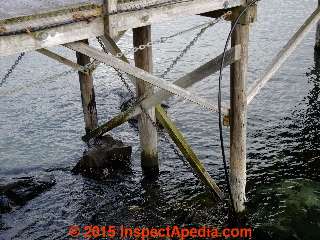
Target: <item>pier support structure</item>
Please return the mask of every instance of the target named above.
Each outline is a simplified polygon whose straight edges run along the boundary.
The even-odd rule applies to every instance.
[[[157,130],[149,118],[151,118],[153,122],[156,122],[155,111],[154,107],[146,111],[145,113],[143,112],[138,116],[138,120],[140,139],[141,151],[141,164],[144,174],[148,176],[150,175],[153,176],[158,174],[159,170],[158,158],[157,145]],[[152,73],[153,69],[152,54],[152,47],[147,47],[142,50],[136,51],[134,55],[135,62],[135,66],[146,71]],[[151,42],[151,25],[147,25],[149,26],[145,26],[133,29],[133,41],[134,47],[139,47],[140,45],[144,45]],[[154,93],[154,89],[153,86],[141,80],[137,79],[136,84],[137,97],[145,97],[150,95]]]
[[[89,69],[88,73],[78,72],[79,76],[82,105],[84,117],[85,127],[86,134],[87,133],[93,130],[98,126],[97,109],[96,110],[95,94],[92,73]],[[89,63],[90,63],[90,57],[87,56],[81,53],[77,52],[76,54],[77,58],[77,63],[82,66],[84,66]],[[82,40],[83,43],[88,44],[88,40]]]
[[[245,13],[241,20],[236,24],[235,29],[232,35],[231,44],[232,47],[239,44],[241,47],[241,59],[231,65],[230,76],[230,144],[230,177],[231,193],[235,211],[238,213],[245,211],[245,202],[246,198],[245,194],[246,182],[246,136],[247,108],[246,85],[246,81],[248,62],[248,51],[249,31],[250,19],[248,19],[248,13]],[[242,7],[235,11],[233,19],[238,17]],[[232,20],[232,28],[234,25],[236,20]]]

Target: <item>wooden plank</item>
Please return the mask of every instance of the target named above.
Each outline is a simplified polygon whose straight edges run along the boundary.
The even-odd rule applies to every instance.
[[[23,14],[17,10],[17,14],[10,15],[10,19],[0,19],[0,56],[5,56],[27,51],[50,47],[103,35],[104,31],[104,21],[102,15],[102,0],[89,1],[71,1],[79,4],[73,5],[68,2],[56,4],[52,1],[46,4],[53,7],[42,8],[41,6],[46,6],[42,1],[37,12],[36,5],[30,0],[29,2],[32,6],[33,10],[29,12],[27,9]],[[225,1],[219,0],[192,0],[190,1],[164,5],[151,8],[112,14],[107,18],[110,23],[109,29],[114,33],[109,33],[114,36],[119,32],[136,27],[149,25],[151,23],[161,22],[170,18],[172,19],[180,16],[196,14],[225,7]],[[239,4],[240,0],[229,0],[229,7],[236,6]],[[26,28],[30,29],[31,34],[26,33]],[[16,5],[7,1],[11,7]],[[21,2],[17,8],[20,7]]]
[[[156,117],[160,122],[167,130],[171,137],[188,161],[200,178],[204,183],[210,189],[221,199],[224,197],[222,192],[207,172],[186,140],[181,132],[170,119],[167,115],[164,109],[160,105],[156,105],[155,108]],[[108,50],[110,52],[114,55],[121,54],[121,59],[126,62],[129,62],[127,58],[122,54],[120,49],[116,44],[110,37],[106,36],[101,38],[105,46]],[[131,82],[135,83],[137,80],[129,75]],[[199,71],[205,75],[205,68],[204,71]],[[227,59],[229,59],[229,54],[227,54]],[[139,107],[140,111],[142,109]]]
[[[68,66],[85,74],[88,74],[88,72],[84,71],[80,65],[68,59],[53,52],[47,49],[39,49],[36,51],[52,59]]]
[[[178,86],[187,88],[216,72],[220,69],[222,58],[222,53],[221,55],[198,68],[192,72],[185,75],[185,76],[174,82]],[[107,122],[102,125],[82,138],[84,141],[88,141],[92,138],[99,136],[126,122],[130,119],[136,116],[142,112],[140,106],[135,106],[126,111],[121,113]],[[161,90],[153,95],[141,101],[141,105],[142,105],[144,109],[148,109],[166,100],[174,94]],[[240,59],[240,45],[227,51],[224,66],[227,66],[236,61]],[[112,54],[116,55],[120,50],[119,48],[117,51],[113,51]],[[229,109],[225,108],[225,114],[228,114],[228,110]],[[112,49],[112,45],[104,44]],[[112,43],[111,41],[103,40],[104,42],[108,42]],[[136,81],[132,79],[130,80]]]
[[[253,100],[255,96],[256,96],[272,77],[276,73],[289,57],[302,41],[307,34],[312,28],[320,19],[320,8],[317,8],[298,30],[291,38],[285,46],[281,50],[272,61],[261,78],[255,81],[248,94],[247,100],[247,104],[250,104]]]
[[[221,200],[225,197],[222,192],[206,170],[205,168],[182,134],[172,121],[170,119],[162,108],[158,107],[156,113],[157,118],[165,129],[166,129],[168,133],[180,150],[201,181]]]
[[[117,30],[114,28],[112,26],[110,15],[115,13],[116,11],[117,13],[117,0],[103,0],[103,5],[104,23],[104,28],[105,34],[110,35],[108,36],[113,37],[117,34]]]
[[[179,1],[175,3],[162,5],[152,8],[143,9],[141,10],[124,12],[115,14],[110,17],[112,23],[112,27],[118,30],[118,31],[125,30],[142,26],[150,25],[154,23],[161,22],[174,18],[184,16],[188,16],[208,12],[229,7],[239,6],[241,1],[242,0],[231,0],[227,1],[221,0],[192,0],[188,1]]]
[[[92,72],[90,71],[89,70],[89,74],[83,74],[82,72],[78,72],[79,76],[79,80],[80,86],[81,96],[83,112],[84,116],[85,128],[86,133],[88,133],[94,129],[98,126],[98,121],[96,104],[95,99],[95,93],[94,89]],[[77,58],[77,63],[82,66],[84,66],[90,63],[90,57],[87,56],[81,53],[77,52],[76,54]],[[88,40],[82,40],[83,43],[88,45],[89,44]]]
[[[34,35],[25,33],[21,34],[8,36],[4,36],[0,37],[0,56],[6,56],[22,52],[25,52],[43,48],[46,48],[80,40],[87,39],[98,36],[102,35],[104,32],[103,26],[103,22],[102,18],[97,18],[89,22],[83,21],[75,23],[48,29],[40,31],[34,32]],[[35,36],[39,36],[38,40]]]
[[[97,4],[101,6],[102,0],[53,0],[55,1],[49,0],[24,0],[14,1],[0,0],[0,6],[1,4],[0,13],[0,20],[13,18],[19,16],[27,16],[50,12],[53,10],[63,9],[70,8],[81,5],[90,4]]]
[[[138,121],[140,141],[141,151],[141,165],[145,176],[149,176],[153,177],[159,174],[159,170],[158,153],[157,145],[158,139],[157,134],[157,130],[151,121],[156,122],[155,113],[155,108],[150,108],[138,116]],[[148,72],[153,73],[152,47],[137,51],[134,54],[135,66]],[[139,28],[133,29],[133,43],[134,47],[139,47],[140,45],[144,45],[151,41],[151,26],[146,26]],[[149,96],[154,93],[154,87],[140,79],[137,79],[136,83],[136,87],[137,97]]]
[[[116,68],[127,73],[148,83],[165,90],[170,92],[183,98],[199,105],[213,112],[217,112],[217,106],[211,103],[208,103],[208,101],[184,89],[157,77],[152,75],[145,71],[135,67],[115,57],[109,55],[105,53],[94,48],[88,46],[82,43],[70,43],[64,45],[69,48],[82,53],[108,65]]]
[[[230,76],[230,102],[231,106],[230,113],[230,170],[229,175],[231,192],[234,208],[237,214],[245,210],[245,205],[246,198],[245,194],[246,180],[246,127],[247,115],[246,92],[246,83],[248,63],[248,54],[249,32],[249,24],[239,23],[238,22],[232,35],[231,46],[241,45],[241,59],[231,65]],[[234,21],[231,25],[235,25]]]

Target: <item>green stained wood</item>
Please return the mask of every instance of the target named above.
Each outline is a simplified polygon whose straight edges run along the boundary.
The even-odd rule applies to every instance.
[[[158,120],[163,126],[165,128],[172,139],[184,156],[190,165],[194,170],[198,176],[201,181],[211,190],[212,190],[221,201],[224,197],[223,193],[211,177],[197,156],[180,131],[167,115],[163,108],[157,104],[156,109],[156,116]]]

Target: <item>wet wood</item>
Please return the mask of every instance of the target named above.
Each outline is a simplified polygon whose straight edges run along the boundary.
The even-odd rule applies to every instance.
[[[146,175],[153,174],[157,174],[159,171],[158,155],[158,151],[157,147],[158,143],[157,128],[152,124],[156,122],[155,113],[155,108],[150,108],[138,116],[138,121],[140,141],[141,151],[141,165],[143,170]],[[139,50],[134,53],[135,66],[148,72],[153,73],[152,47]],[[134,47],[139,47],[140,45],[144,45],[151,41],[151,26],[146,26],[134,29],[133,30],[133,43]],[[140,79],[137,79],[136,84],[136,95],[139,99],[141,97],[150,96],[154,91],[154,87]]]
[[[224,197],[223,193],[211,177],[197,156],[180,131],[167,115],[163,109],[158,106],[158,111],[156,111],[157,118],[165,129],[166,129],[168,133],[174,142],[178,147],[184,156],[199,178],[221,201]]]
[[[231,65],[230,76],[230,89],[231,95],[230,104],[231,104],[230,115],[230,169],[229,173],[232,199],[233,199],[234,208],[237,213],[243,212],[245,209],[246,194],[245,196],[246,180],[246,127],[247,115],[246,92],[246,84],[248,61],[249,24],[250,23],[238,23],[233,34],[232,35],[231,46],[241,45],[241,59]],[[233,21],[232,25],[234,25]]]
[[[95,94],[92,74],[89,69],[88,75],[81,72],[78,73],[79,77],[81,96],[83,112],[84,116],[85,128],[86,133],[88,133],[94,129],[97,128],[98,124],[97,112],[95,98]],[[84,66],[90,63],[90,57],[87,56],[79,52],[76,53],[77,59],[77,63],[82,66]],[[88,40],[83,40],[81,43],[89,45]]]
[[[178,86],[187,88],[213,74],[219,70],[222,58],[222,54],[216,58],[201,66],[192,72],[187,74],[183,77],[174,82]],[[135,106],[123,112],[118,115],[102,125],[82,138],[85,142],[86,141],[103,134],[124,123],[141,113],[140,106]],[[164,101],[174,95],[164,90],[160,90],[153,95],[143,100],[141,103],[144,109],[148,109]],[[240,45],[239,45],[227,51],[224,66],[227,66],[236,61],[240,59]],[[224,114],[228,114],[228,109],[229,108],[225,107]],[[113,51],[109,50],[113,53],[112,54],[116,55],[119,51]],[[105,45],[112,49],[110,43]]]

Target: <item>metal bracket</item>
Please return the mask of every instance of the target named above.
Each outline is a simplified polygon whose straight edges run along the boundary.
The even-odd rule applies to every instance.
[[[231,124],[231,120],[230,109],[228,109],[228,114],[224,114],[223,117],[223,126],[228,127],[230,127]]]

